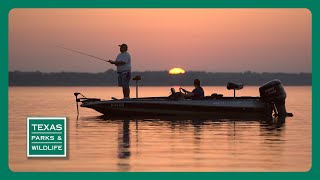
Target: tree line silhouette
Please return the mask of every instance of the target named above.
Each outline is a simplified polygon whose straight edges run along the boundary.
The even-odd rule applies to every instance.
[[[281,80],[284,85],[296,85],[294,86],[312,85],[312,73],[260,73],[248,71],[244,72],[215,72],[193,71],[189,71],[184,74],[174,75],[169,74],[168,71],[144,71],[142,72],[132,72],[132,78],[137,75],[140,75],[142,79],[139,83],[139,85],[146,86],[170,86],[174,85],[187,86],[192,86],[194,78],[200,79],[203,86],[208,86],[225,85],[229,82],[235,82],[242,83],[245,85],[257,85],[259,86],[271,80],[276,79]],[[49,72],[51,73],[37,71],[33,72],[29,72],[13,71],[9,72],[9,86],[117,86],[117,74],[115,70],[110,69],[106,71],[99,73],[66,72]],[[135,85],[135,82],[131,81],[131,85]]]

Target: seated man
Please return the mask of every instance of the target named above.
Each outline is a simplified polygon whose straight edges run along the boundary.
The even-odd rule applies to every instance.
[[[188,91],[182,88],[179,88],[179,90],[184,92],[183,96],[186,98],[190,98],[194,100],[197,100],[204,99],[204,91],[202,87],[200,85],[200,81],[199,79],[195,79],[194,81],[194,85],[195,89],[191,92]]]

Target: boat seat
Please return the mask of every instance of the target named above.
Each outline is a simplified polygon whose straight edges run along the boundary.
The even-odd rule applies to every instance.
[[[243,89],[243,84],[235,84],[237,83],[228,82],[227,87],[228,90],[233,90],[234,92],[234,100],[236,97],[236,90],[239,90]]]
[[[243,84],[238,84],[230,82],[228,82],[227,87],[228,90],[238,90],[243,89]]]
[[[138,81],[141,80],[141,76],[135,76],[132,80]]]

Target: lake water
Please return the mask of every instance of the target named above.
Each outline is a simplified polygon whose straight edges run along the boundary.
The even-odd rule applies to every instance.
[[[89,97],[97,97],[110,100],[111,96],[122,98],[122,90],[117,87],[9,87],[9,168],[14,171],[307,171],[311,168],[312,140],[312,86],[296,87],[285,87],[287,94],[287,111],[293,113],[294,117],[287,118],[285,124],[266,123],[258,119],[249,121],[241,120],[209,120],[203,121],[191,120],[167,121],[170,119],[131,119],[107,120],[102,118],[99,113],[89,109],[80,108],[80,115],[77,119],[74,92],[80,92]],[[26,158],[26,120],[27,116],[68,116],[68,158]],[[140,87],[139,96],[169,96],[170,87]],[[221,93],[225,96],[233,96],[233,91],[229,91],[224,87],[204,87],[207,96],[214,92]],[[242,90],[237,92],[237,96],[259,96],[258,87],[246,87]],[[135,88],[131,87],[131,97],[135,96]],[[185,88],[192,90],[192,86]]]

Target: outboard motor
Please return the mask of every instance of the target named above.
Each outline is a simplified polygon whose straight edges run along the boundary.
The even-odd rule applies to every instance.
[[[286,117],[287,115],[287,113],[285,105],[286,93],[282,85],[280,80],[275,79],[275,80],[270,81],[261,86],[259,89],[261,100],[267,103],[271,103],[274,108],[275,114],[279,116],[281,119]]]

